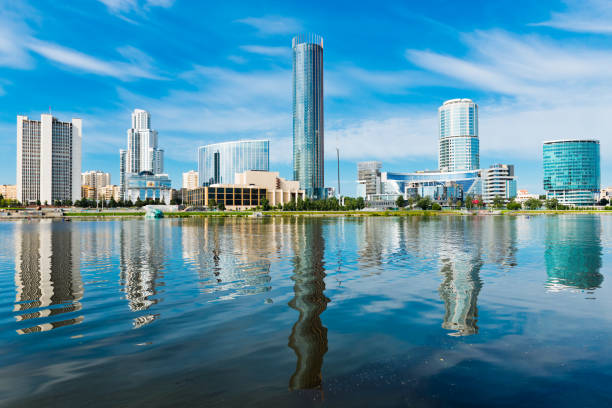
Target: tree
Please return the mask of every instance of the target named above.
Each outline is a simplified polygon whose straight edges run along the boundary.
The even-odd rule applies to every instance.
[[[439,211],[443,208],[437,203],[433,203],[431,209],[437,211]]]
[[[226,209],[225,204],[222,202],[221,201],[218,205],[218,209],[221,211],[225,211]]]
[[[270,208],[270,204],[267,198],[263,197],[260,203],[263,211],[269,211],[271,207]]]
[[[539,199],[531,198],[524,203],[524,206],[531,210],[535,210],[541,207],[542,206],[542,202]]]
[[[603,198],[599,201],[599,205],[602,206],[607,206],[609,204],[609,200],[608,199],[604,197],[605,198]]]
[[[210,200],[209,200],[208,204],[208,208],[213,209],[217,207],[217,205],[216,200],[212,199]]]
[[[145,205],[145,201],[144,203],[140,198],[141,197],[137,197],[137,199],[134,205],[139,208],[141,208]]]
[[[545,201],[545,205],[547,209],[552,210],[557,208],[559,204],[557,199],[553,198]]]
[[[406,205],[406,201],[403,196],[404,195],[400,195],[396,200],[396,206],[399,208],[404,208]]]
[[[474,205],[473,200],[473,199],[469,194],[465,199],[465,205],[467,209],[472,209]]]
[[[493,206],[498,209],[503,207],[504,205],[504,201],[505,201],[502,197],[498,196],[495,196],[493,200]]]
[[[507,205],[507,209],[510,210],[515,211],[521,209],[522,207],[521,203],[513,200],[511,200]]]
[[[420,199],[419,199],[416,204],[417,206],[423,210],[427,210],[427,209],[431,208],[432,203],[430,198],[429,197],[425,197]]]

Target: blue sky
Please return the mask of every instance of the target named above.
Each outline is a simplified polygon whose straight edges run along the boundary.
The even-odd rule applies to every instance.
[[[410,171],[437,168],[437,108],[445,99],[472,98],[480,107],[481,168],[497,162],[515,164],[519,187],[541,192],[541,141],[562,138],[596,138],[601,140],[603,186],[611,184],[612,168],[606,159],[612,151],[608,142],[612,129],[612,3],[605,1],[427,1],[383,2],[327,1],[213,2],[178,0],[124,0],[24,1],[0,0],[0,132],[4,137],[0,157],[1,183],[15,184],[16,114],[38,117],[50,109],[61,120],[83,118],[83,170],[98,169],[111,172],[114,183],[118,183],[119,161],[118,150],[125,147],[131,112],[135,107],[149,110],[166,154],[166,167],[175,187],[180,187],[182,171],[197,169],[197,146],[208,143],[245,138],[271,139],[271,168],[292,177],[291,37],[298,33],[317,33],[324,36],[326,185],[337,186],[335,146],[341,151],[342,193],[355,194],[356,161],[381,160],[385,171]]]

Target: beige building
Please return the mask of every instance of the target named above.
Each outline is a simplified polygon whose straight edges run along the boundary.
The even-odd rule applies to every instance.
[[[11,199],[16,200],[17,198],[17,190],[16,185],[0,185],[0,193],[4,199]]]
[[[182,188],[185,189],[194,189],[198,187],[199,186],[198,179],[198,172],[194,170],[192,170],[187,172],[183,173],[183,179]]]
[[[97,193],[98,199],[108,201],[112,199],[118,202],[120,199],[120,186],[116,185],[107,185],[97,189]]]
[[[96,199],[96,189],[92,186],[86,185],[82,185],[81,188],[81,196],[83,199],[94,200]]]
[[[299,189],[299,181],[291,181],[280,178],[278,172],[260,171],[249,170],[242,173],[235,173],[235,184],[245,186],[254,186],[264,188],[267,190],[266,197],[271,206],[281,205],[291,201],[297,201],[299,197],[305,199],[305,191]]]
[[[81,186],[90,186],[94,188],[94,197],[98,197],[100,194],[100,190],[101,188],[111,184],[111,178],[110,173],[104,172],[98,170],[86,171],[88,172],[81,173]]]

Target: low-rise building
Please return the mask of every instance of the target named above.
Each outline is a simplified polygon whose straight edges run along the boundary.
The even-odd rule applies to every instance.
[[[185,200],[184,205],[195,207],[213,207],[222,204],[229,210],[241,210],[253,208],[261,205],[263,199],[266,198],[267,192],[265,188],[254,186],[217,184],[207,187],[199,187],[195,189],[185,191]]]
[[[523,203],[530,199],[534,198],[535,199],[539,199],[539,195],[537,194],[532,194],[527,191],[529,190],[518,190],[517,193],[516,199],[515,201]]]
[[[263,188],[267,190],[266,197],[270,205],[273,206],[282,205],[288,202],[292,201],[296,202],[300,198],[305,199],[305,191],[299,189],[299,181],[290,181],[279,177],[279,172],[259,171],[250,170],[244,172],[235,174],[235,184],[238,186],[254,186]]]
[[[599,200],[606,198],[609,202],[612,201],[612,187],[601,188],[600,193]]]
[[[516,197],[517,193],[516,188],[516,179],[514,175],[514,166],[506,164],[495,164],[486,169],[482,169],[482,177],[483,181],[482,188],[482,195],[483,201],[487,204],[491,204],[496,197],[500,197],[506,202]]]
[[[139,199],[143,201],[147,199],[157,200],[169,204],[171,200],[171,180],[167,174],[154,174],[149,171],[142,171],[137,174],[126,174],[126,200],[134,202]]]
[[[17,190],[16,185],[0,185],[0,195],[5,199],[17,200]]]

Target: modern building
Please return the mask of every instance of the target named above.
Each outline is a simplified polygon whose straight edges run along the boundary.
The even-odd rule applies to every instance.
[[[194,170],[190,170],[190,171],[183,173],[183,177],[182,188],[187,189],[193,189],[198,187],[199,186],[198,179],[198,172]]]
[[[200,186],[207,186],[215,184],[234,184],[235,174],[250,170],[269,171],[269,140],[242,140],[240,141],[235,141],[212,144],[200,147],[198,153],[198,180]]]
[[[357,165],[358,175],[358,186],[363,185],[362,189],[363,191],[358,191],[358,195],[366,199],[368,196],[381,193],[381,171],[382,163],[377,161],[370,161],[366,162],[359,162]]]
[[[215,205],[223,204],[227,210],[240,210],[252,208],[259,206],[261,202],[267,195],[266,189],[255,186],[245,186],[218,184],[185,191],[184,204],[188,206],[201,207],[212,207],[214,202]]]
[[[607,188],[602,188],[600,191],[599,200],[604,199],[604,198],[608,200],[609,203],[612,199],[612,187],[605,187]],[[2,191],[1,188],[2,188],[0,185],[0,191]]]
[[[132,123],[132,127],[127,130],[127,150],[120,150],[120,175],[121,189],[125,190],[126,174],[137,174],[144,171],[150,172],[154,174],[163,174],[164,170],[164,151],[158,147],[158,131],[151,129],[151,116],[149,112],[141,109],[135,109],[131,115]]]
[[[479,158],[478,115],[478,105],[469,99],[453,99],[447,101],[438,109],[439,113],[439,171],[444,172],[470,171],[480,169]]]
[[[291,201],[295,202],[299,199],[305,199],[305,191],[300,189],[298,181],[289,181],[279,177],[279,172],[251,171],[246,171],[235,175],[235,181],[237,186],[252,186],[266,188],[266,198],[271,206],[282,205]]]
[[[158,200],[169,205],[171,201],[171,181],[167,174],[155,174],[150,171],[142,171],[137,174],[126,174],[126,200],[131,200],[133,203],[139,199],[143,201],[147,199]]]
[[[4,199],[12,200],[16,200],[17,198],[17,189],[16,185],[0,185],[0,196],[1,194]]]
[[[405,198],[420,196],[421,197],[429,197],[433,200],[442,203],[455,202],[459,200],[463,201],[468,195],[473,197],[482,195],[482,171],[478,169],[469,171],[450,172],[427,171],[411,173],[401,173],[381,172],[381,186],[382,194],[387,195],[391,199],[393,194],[397,199],[401,194]]]
[[[23,203],[44,202],[51,204],[56,201],[77,200],[81,198],[81,157],[82,119],[74,119],[70,122],[62,122],[49,114],[41,114],[41,120],[31,120],[26,116],[17,116],[17,200]]]
[[[114,199],[117,203],[121,198],[121,190],[119,186],[115,185],[106,185],[108,186],[101,187],[97,189],[97,198],[101,200],[110,201],[108,200]]]
[[[556,199],[562,204],[579,206],[592,205],[599,199],[600,191],[600,145],[598,140],[576,139],[578,140],[566,140],[548,141],[543,143],[543,163],[544,171],[543,186],[548,199]]]
[[[514,174],[514,166],[505,164],[495,164],[486,169],[482,169],[482,199],[487,204],[491,204],[496,197],[500,197],[506,202],[513,198],[515,198],[517,194],[516,183],[516,178]]]
[[[536,194],[533,194],[528,192],[528,190],[518,190],[517,192],[516,201],[521,203],[525,202],[530,199],[538,199],[540,195]]]
[[[294,180],[299,181],[301,189],[305,190],[308,197],[313,198],[322,198],[324,194],[324,127],[323,90],[323,38],[317,35],[301,36],[293,37],[292,43],[293,55],[293,158]]]

